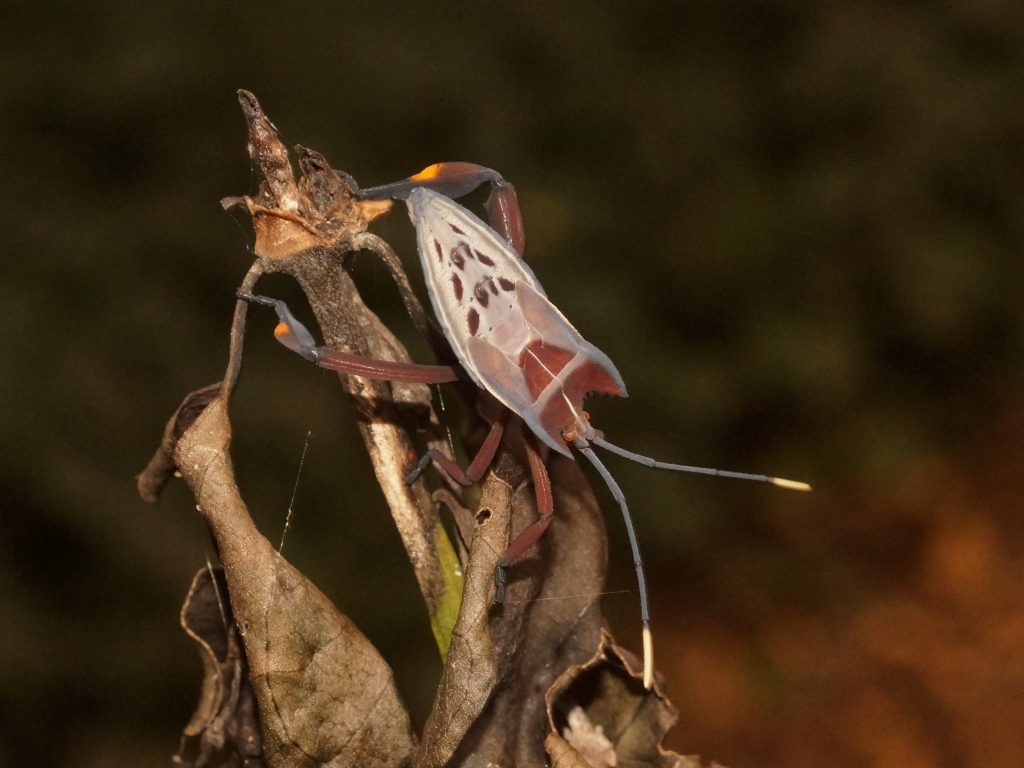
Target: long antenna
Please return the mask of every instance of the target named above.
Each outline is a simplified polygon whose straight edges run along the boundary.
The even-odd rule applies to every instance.
[[[597,445],[610,452],[643,465],[651,468],[693,473],[726,478],[764,482],[788,489],[807,492],[813,490],[808,483],[771,476],[738,472],[718,469],[676,464],[658,461],[652,458],[625,449],[608,442],[601,437],[596,436],[588,438],[590,442]]]
[[[649,623],[648,596],[644,571],[638,543],[625,497],[619,486],[606,467],[589,447],[578,447],[580,451],[594,465],[609,489],[613,497],[620,507],[624,520],[633,556],[640,596],[641,617],[643,628],[643,684],[646,689],[651,689],[653,682],[653,643]]]

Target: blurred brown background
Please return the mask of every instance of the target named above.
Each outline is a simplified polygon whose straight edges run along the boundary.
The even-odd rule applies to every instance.
[[[219,198],[252,190],[236,87],[254,90],[288,141],[316,148],[367,186],[396,179],[438,160],[473,160],[499,169],[518,186],[527,224],[528,259],[558,306],[619,365],[632,398],[591,402],[595,420],[617,443],[667,459],[810,479],[814,495],[649,471],[609,459],[633,506],[652,581],[654,626],[668,691],[682,712],[671,746],[742,766],[1024,766],[1024,535],[1020,522],[1021,476],[1024,193],[1024,11],[1013,1],[839,5],[820,1],[579,4],[547,1],[492,9],[465,4],[265,3],[201,6],[56,3],[6,11],[0,66],[3,226],[0,506],[0,764],[27,766],[166,766],[195,700],[201,668],[176,620],[180,601],[209,547],[185,489],[173,486],[156,508],[138,501],[133,483],[183,394],[222,375],[233,291],[248,264],[246,229],[218,208]],[[234,412],[242,489],[271,539],[279,537],[307,431],[313,431],[286,551],[385,652],[418,719],[426,713],[440,667],[415,585],[335,382],[271,344],[268,318],[252,345]],[[413,337],[388,275],[368,258],[358,264],[360,282],[392,326]],[[609,591],[635,586],[616,508],[604,494],[613,543]],[[636,594],[609,595],[604,605],[625,642],[637,636]],[[416,268],[407,223],[400,213],[378,227]],[[290,285],[269,281],[267,291],[292,298]]]

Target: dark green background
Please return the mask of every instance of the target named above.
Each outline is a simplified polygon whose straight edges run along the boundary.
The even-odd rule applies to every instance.
[[[1019,458],[1019,445],[983,439],[1021,401],[1024,16],[1012,2],[874,4],[706,2],[452,4],[274,3],[172,5],[59,3],[5,10],[6,38],[0,50],[0,130],[3,226],[0,505],[0,764],[29,766],[166,765],[194,702],[201,671],[194,651],[176,625],[179,602],[210,548],[184,487],[175,484],[156,508],[138,501],[133,484],[181,397],[223,373],[233,290],[250,262],[245,224],[221,211],[217,200],[253,189],[235,89],[252,89],[287,140],[318,149],[366,186],[397,179],[438,160],[470,160],[497,168],[518,186],[527,226],[527,259],[565,315],[616,362],[630,389],[629,401],[593,400],[589,409],[612,441],[665,459],[786,475],[815,482],[813,496],[654,472],[608,460],[632,503],[653,586],[654,625],[671,694],[684,713],[672,745],[734,765],[877,765],[838,736],[810,736],[791,723],[843,696],[843,680],[806,690],[777,661],[770,631],[790,612],[837,633],[891,582],[910,582],[936,484]],[[269,318],[259,323],[234,411],[240,481],[267,535],[279,537],[307,431],[313,432],[285,550],[385,652],[419,721],[426,713],[440,667],[411,574],[334,381],[271,344]],[[357,275],[380,312],[409,339],[414,334],[385,272],[366,258]],[[599,490],[609,512],[613,566],[607,589],[633,589],[628,553],[613,503]],[[719,637],[741,663],[701,671],[684,649]],[[621,639],[632,645],[638,634],[635,594],[605,599]],[[952,716],[926,695],[898,711],[942,733]],[[376,228],[397,245],[418,278],[406,218],[400,213]],[[947,766],[981,753],[955,740]],[[281,280],[266,285],[277,296],[295,295]],[[719,687],[744,691],[745,709]],[[751,723],[772,722],[770,738]]]

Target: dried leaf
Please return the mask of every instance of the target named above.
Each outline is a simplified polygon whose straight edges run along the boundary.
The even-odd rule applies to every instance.
[[[173,456],[174,449],[179,438],[199,414],[220,391],[222,383],[218,382],[191,393],[186,397],[167,423],[161,442],[147,466],[137,477],[137,490],[144,501],[154,503],[158,500],[160,492],[177,470]]]
[[[657,768],[685,768],[700,764],[693,759],[663,750],[661,740],[677,718],[677,712],[657,686],[651,691],[644,690],[640,663],[632,654],[616,646],[607,632],[602,632],[599,652],[587,662],[567,670],[547,693],[549,730],[545,747],[554,761],[557,755],[561,765],[577,765],[568,756],[567,749],[577,753],[586,765],[586,757],[563,736],[569,724],[569,713],[581,708],[590,723],[601,728],[605,737],[612,743],[618,768],[637,768],[642,765]]]
[[[224,399],[216,397],[183,436],[175,452],[176,462],[195,496],[214,537],[224,569],[231,604],[250,667],[253,688],[258,702],[267,763],[272,766],[395,766],[411,764],[415,741],[408,715],[399,699],[390,669],[358,629],[309,581],[290,565],[256,529],[238,493],[229,456],[230,430]]]
[[[262,768],[265,764],[262,755],[262,742],[255,699],[249,680],[249,672],[230,608],[223,571],[205,568],[196,573],[181,612],[181,625],[198,646],[204,669],[204,676],[196,712],[183,732],[181,746],[173,761],[184,768]]]
[[[567,740],[555,734],[550,734],[545,742],[545,748],[550,757],[550,764],[552,768],[594,768],[584,755],[570,744]]]

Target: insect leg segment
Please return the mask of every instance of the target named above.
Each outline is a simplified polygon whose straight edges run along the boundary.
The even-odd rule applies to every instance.
[[[515,187],[496,171],[476,164],[463,162],[446,162],[432,165],[405,180],[362,190],[361,198],[371,200],[388,199],[405,200],[414,189],[426,188],[453,199],[466,195],[485,183],[491,184],[491,191],[485,205],[491,225],[521,257],[525,247],[525,232]]]
[[[492,190],[485,204],[489,220],[492,226],[510,245],[522,257],[525,250],[525,231],[520,207],[515,189],[511,184],[503,181],[500,185],[492,185]]]
[[[506,411],[492,423],[488,434],[470,465],[465,470],[453,460],[436,449],[430,449],[423,455],[413,469],[407,473],[404,481],[408,484],[412,484],[432,462],[436,462],[451,478],[461,485],[468,486],[477,482],[484,474],[493,461],[507,422],[508,411]]]
[[[414,188],[428,188],[453,199],[466,195],[485,183],[490,183],[492,187],[501,188],[511,186],[498,172],[477,164],[464,162],[444,162],[434,164],[403,180],[361,190],[362,199],[389,199],[404,200]]]
[[[357,375],[368,379],[430,384],[451,382],[458,379],[457,370],[449,366],[427,365],[373,359],[316,345],[314,338],[305,326],[293,316],[285,302],[240,291],[236,294],[239,299],[273,308],[278,316],[279,322],[274,331],[275,338],[285,346],[305,359],[323,368],[351,375]]]
[[[242,291],[237,291],[236,295],[238,299],[270,307],[274,309],[278,317],[279,322],[274,331],[274,336],[280,343],[310,362],[317,362],[317,346],[313,336],[304,325],[293,316],[285,302],[268,297],[253,294]]]
[[[495,570],[494,578],[496,587],[495,602],[499,603],[504,602],[506,587],[506,569],[520,560],[545,532],[550,524],[554,509],[554,504],[550,478],[543,458],[532,434],[524,433],[524,444],[533,482],[539,519],[519,533],[499,560]]]

